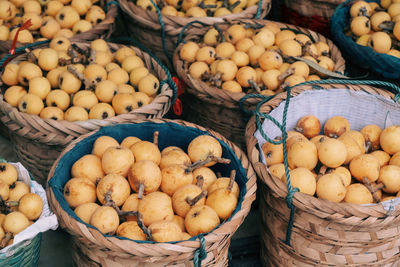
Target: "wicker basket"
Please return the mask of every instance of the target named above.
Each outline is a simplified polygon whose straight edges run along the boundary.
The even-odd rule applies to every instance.
[[[166,57],[162,43],[162,34],[160,22],[156,12],[149,11],[135,5],[132,1],[126,0],[119,0],[121,8],[125,17],[124,20],[130,35],[135,37],[143,44],[152,50],[158,58],[160,58],[166,65],[172,69],[172,66],[168,56],[172,56],[176,47],[179,35],[186,25],[194,21],[200,22],[202,24],[193,24],[193,26],[201,29],[206,26],[210,26],[216,23],[220,23],[227,19],[252,18],[256,18],[258,11],[258,6],[253,6],[246,9],[242,12],[237,14],[233,14],[221,17],[204,17],[186,18],[171,16],[162,16],[163,23],[165,27],[165,39],[166,48],[169,54]],[[259,18],[264,18],[271,8],[271,0],[262,0]]]
[[[270,266],[400,266],[400,237],[398,233],[400,229],[400,206],[388,201],[385,206],[381,204],[367,205],[361,205],[331,202],[301,193],[295,193],[293,197],[293,204],[295,208],[294,223],[291,234],[291,247],[284,242],[288,225],[290,210],[286,204],[287,188],[279,179],[273,178],[260,158],[259,143],[255,136],[256,130],[255,117],[251,117],[246,129],[246,140],[249,158],[255,169],[260,181],[260,196],[259,200],[262,219],[261,241],[262,252],[261,259],[265,265]],[[336,88],[322,91],[317,90],[309,91],[308,86],[300,86],[293,89],[287,117],[291,118],[287,126],[288,131],[295,124],[297,119],[306,113],[328,117],[335,115],[356,114],[349,120],[354,129],[362,125],[375,123],[383,127],[388,109],[394,114],[399,110],[400,106],[392,101],[394,95],[387,91],[363,85],[337,85],[332,84],[320,86],[325,89]],[[281,93],[261,107],[261,111],[274,117],[278,113],[277,120],[281,121],[283,103],[286,99],[286,94]],[[296,108],[295,103],[305,103],[309,106],[316,98],[321,102],[307,111],[298,112],[301,107]],[[341,105],[331,100],[338,99],[344,99],[351,96],[351,108],[346,105]],[[372,121],[366,113],[373,114],[374,118],[383,117],[376,121]],[[326,93],[324,101],[319,93]],[[267,136],[276,134],[267,130]],[[370,103],[367,107],[357,103]],[[358,126],[355,126],[356,122],[355,117],[359,118]],[[400,117],[395,114],[395,119],[400,122]],[[265,124],[264,130],[268,128]]]
[[[118,7],[115,1],[109,0],[100,0],[100,5],[106,12],[106,17],[103,21],[96,25],[90,30],[73,36],[70,41],[87,41],[94,40],[100,38],[106,39],[110,36],[113,31],[118,11]],[[0,55],[4,53],[8,53],[12,46],[13,41],[11,40],[9,41],[0,41]],[[21,47],[26,44],[17,43],[16,47]]]
[[[1,121],[10,129],[10,138],[15,148],[16,152],[18,158],[38,180],[41,184],[45,184],[48,173],[53,163],[65,146],[79,136],[109,124],[129,122],[135,119],[154,118],[159,118],[166,114],[170,107],[175,93],[167,82],[162,85],[161,91],[151,103],[140,108],[136,109],[129,113],[102,120],[90,120],[77,122],[59,121],[48,119],[42,119],[39,117],[20,112],[15,108],[5,102],[2,95],[0,95],[0,107]],[[153,58],[136,47],[132,47],[136,53],[143,61],[146,67],[153,72],[160,81],[170,79],[168,71]],[[115,50],[122,45],[109,43],[110,49]],[[74,42],[82,47],[90,44],[86,42]],[[14,60],[23,60],[27,55],[21,55]]]
[[[280,15],[280,20],[287,23],[293,24],[298,26],[305,27],[320,33],[326,36],[330,36],[330,30],[329,25],[330,19],[335,10],[338,5],[346,0],[284,0],[281,6]]]
[[[243,148],[245,148],[245,139],[244,137],[245,129],[248,118],[241,110],[239,106],[239,101],[246,93],[231,93],[206,84],[207,83],[194,79],[188,75],[188,65],[179,58],[179,51],[183,44],[179,45],[174,54],[174,65],[179,78],[183,80],[187,86],[186,90],[187,94],[186,98],[184,102],[185,108],[185,119],[208,128],[214,129]],[[317,41],[323,41],[327,42],[330,48],[332,58],[335,63],[334,72],[344,73],[345,67],[345,62],[339,50],[330,40],[319,34],[310,30],[291,25],[274,22],[283,28],[288,28],[305,33],[313,37]],[[190,30],[185,38],[186,41],[193,40],[199,40],[209,28],[203,28],[201,29],[195,28]],[[244,23],[265,25],[271,23],[265,20],[261,21],[249,20],[235,20],[228,24],[219,24],[218,26],[222,31],[227,28],[232,24],[242,22]],[[257,102],[254,98],[253,101],[247,101],[247,104],[255,106]]]
[[[0,253],[0,265],[9,267],[32,266],[38,266],[38,262],[40,254],[40,248],[41,244],[42,234],[37,234],[33,239],[24,241],[19,244],[12,249],[7,253]]]
[[[54,164],[49,175],[47,192],[52,208],[58,216],[60,224],[73,236],[74,249],[73,256],[75,263],[79,266],[179,266],[194,266],[194,258],[201,244],[198,239],[204,238],[203,242],[206,255],[200,266],[228,266],[228,250],[232,236],[247,215],[256,196],[256,179],[255,174],[245,154],[236,146],[217,133],[187,122],[161,119],[135,121],[133,124],[120,124],[102,128],[79,138],[70,144],[63,152]],[[174,145],[186,149],[191,140],[197,136],[204,134],[209,134],[219,139],[223,149],[223,157],[231,159],[231,163],[227,165],[218,164],[212,167],[215,171],[219,171],[224,176],[228,175],[233,168],[237,171],[236,180],[240,188],[239,203],[232,216],[222,224],[211,232],[201,236],[193,237],[187,241],[167,243],[156,243],[149,241],[135,241],[114,236],[104,236],[96,229],[89,225],[82,222],[68,206],[63,195],[63,187],[70,178],[70,169],[73,163],[82,156],[90,152],[94,142],[99,136],[106,135],[112,136],[119,142],[128,136],[134,135],[144,140],[150,140],[155,130],[159,131],[159,146],[161,150],[167,146]]]
[[[346,32],[350,24],[350,16],[349,12],[352,1],[347,1],[340,5],[339,5],[332,17],[331,22],[331,27],[332,37],[343,53],[343,55],[351,61],[355,65],[363,69],[370,70],[384,78],[398,80],[400,77],[400,72],[398,71],[400,67],[400,59],[383,53],[377,53],[370,47],[357,44],[351,37],[346,35]],[[367,2],[379,2],[375,0],[367,0]]]

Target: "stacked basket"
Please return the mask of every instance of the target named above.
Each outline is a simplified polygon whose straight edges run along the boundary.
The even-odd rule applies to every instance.
[[[270,0],[261,0],[257,5],[246,8],[241,13],[227,15],[220,17],[182,17],[165,15],[161,15],[160,10],[157,10],[157,12],[146,10],[135,5],[133,1],[123,0],[119,0],[122,11],[125,16],[124,20],[128,27],[129,34],[135,37],[143,44],[151,49],[155,54],[159,58],[172,69],[172,62],[170,61],[176,47],[179,35],[184,34],[187,26],[193,24],[193,27],[200,29],[206,26],[211,26],[217,23],[221,23],[228,19],[254,18],[259,19],[264,18],[271,8],[271,4]]]
[[[245,129],[248,118],[242,111],[240,107],[240,100],[246,96],[245,92],[235,93],[219,89],[200,80],[195,79],[189,75],[189,67],[187,63],[180,59],[179,53],[184,43],[180,43],[174,54],[174,65],[179,78],[185,82],[187,95],[184,101],[185,110],[184,115],[186,120],[190,121],[203,126],[217,131],[243,148],[245,147]],[[311,37],[313,40],[326,42],[329,46],[331,53],[331,57],[335,64],[333,71],[339,73],[344,73],[345,63],[338,48],[328,39],[321,35],[313,31],[303,28],[291,25],[269,21],[245,20],[233,20],[223,24],[218,24],[218,28],[222,31],[226,30],[229,26],[240,23],[252,26],[261,27],[271,24],[277,25],[282,29],[287,29],[297,33],[303,33]],[[189,29],[185,38],[184,42],[192,41],[197,42],[201,42],[204,35],[211,27],[206,27],[201,29],[197,28]],[[244,102],[248,109],[253,109],[262,96],[257,99],[249,99]]]
[[[154,58],[135,47],[130,47],[135,51],[136,55],[142,59],[146,68],[148,68],[160,81],[160,85],[159,92],[153,101],[149,104],[133,110],[129,113],[120,115],[103,120],[91,120],[75,122],[71,122],[63,120],[59,121],[50,119],[43,119],[35,115],[31,115],[21,112],[4,101],[3,95],[0,96],[1,116],[1,121],[7,126],[10,131],[10,137],[19,160],[33,173],[42,184],[45,184],[48,173],[54,161],[65,147],[73,140],[81,135],[110,124],[129,122],[135,119],[144,118],[160,118],[168,111],[175,95],[174,91],[169,84],[172,84],[168,70],[160,64],[158,60]],[[123,45],[118,44],[108,43],[109,47],[114,51]],[[75,42],[78,46],[85,47],[89,47],[89,42]],[[15,62],[26,59],[28,55],[24,54],[15,58]]]
[[[74,248],[73,257],[77,266],[92,266],[96,265],[107,266],[171,266],[228,266],[228,250],[231,238],[250,210],[251,204],[255,199],[256,185],[256,179],[252,168],[243,152],[237,147],[219,134],[196,125],[182,121],[153,119],[151,120],[138,120],[131,124],[120,124],[106,127],[82,136],[70,144],[63,152],[54,164],[49,175],[47,193],[50,199],[51,205],[58,217],[61,225],[73,236]],[[139,241],[108,235],[104,235],[91,225],[84,223],[72,210],[68,205],[63,194],[63,187],[70,178],[70,169],[73,163],[82,156],[90,152],[94,142],[100,136],[110,136],[120,142],[127,136],[135,136],[143,140],[151,140],[154,131],[159,131],[158,144],[161,149],[170,146],[176,146],[185,149],[193,138],[205,134],[215,137],[221,145],[223,150],[222,157],[230,159],[232,163],[223,167],[213,166],[224,176],[228,175],[233,168],[237,174],[235,179],[240,188],[239,201],[237,206],[231,217],[226,220],[212,231],[208,233],[195,236],[186,241],[170,242]]]
[[[261,159],[260,146],[264,142],[256,125],[256,117],[252,117],[248,124],[246,131],[246,138],[249,157],[260,179],[260,197],[259,201],[262,217],[262,253],[261,257],[264,264],[272,266],[327,266],[338,265],[361,266],[397,266],[400,261],[399,240],[398,232],[399,228],[399,208],[397,199],[384,202],[378,204],[362,205],[343,203],[336,203],[324,200],[302,193],[295,193],[291,190],[288,198],[288,187],[278,179],[273,177]],[[376,124],[383,128],[392,124],[399,124],[397,97],[390,92],[364,85],[369,82],[355,82],[353,86],[342,80],[341,84],[314,84],[324,90],[308,91],[309,84],[292,89],[290,103],[287,110],[284,106],[288,98],[287,94],[280,94],[259,108],[261,112],[269,115],[283,123],[282,116],[286,116],[286,130],[292,129],[300,117],[311,114],[323,119],[338,115],[346,117],[356,130],[368,124]],[[267,136],[274,138],[282,133],[266,119],[262,127]],[[294,212],[294,216],[290,216],[291,208]],[[377,81],[376,85],[382,84]]]

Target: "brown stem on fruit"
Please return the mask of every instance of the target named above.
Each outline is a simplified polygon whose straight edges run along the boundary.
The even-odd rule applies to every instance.
[[[230,7],[229,6],[229,4],[228,0],[223,0],[223,2],[222,6],[226,8]]]
[[[119,216],[124,216],[122,217],[131,216],[137,216],[138,214],[138,212],[136,211],[122,211],[119,207],[115,205],[115,202],[111,199],[111,195],[112,191],[110,190],[109,189],[105,195],[104,194],[105,204],[103,205],[108,206],[114,208]]]
[[[79,47],[79,46],[74,43],[72,43],[71,46],[73,49],[83,56],[87,57],[89,53],[88,54],[88,50],[83,49]]]
[[[359,11],[358,16],[362,16],[369,17],[368,15],[368,11],[367,11],[366,7],[362,6],[364,7],[361,7]]]
[[[38,63],[38,59],[36,57],[33,52],[33,50],[31,50],[27,48],[26,47],[25,51],[27,54],[28,58],[32,63],[36,64]]]
[[[96,50],[92,49],[91,48],[90,53],[88,60],[89,64],[95,64],[96,62]]]
[[[250,85],[252,89],[253,89],[258,93],[262,92],[261,91],[260,87],[258,86],[254,80],[248,80],[248,82]]]
[[[300,133],[303,133],[304,131],[304,129],[300,127],[295,127],[294,130]]]
[[[378,29],[379,28],[384,31],[392,32],[395,24],[395,22],[391,21],[386,21],[382,22],[382,23],[378,25]]]
[[[312,42],[308,41],[307,41],[302,48],[303,50],[303,56],[306,52],[307,53],[311,56],[316,59],[317,57],[318,59],[318,55],[314,53],[311,49]]]
[[[230,159],[226,159],[218,157],[211,155],[210,155],[204,160],[200,160],[185,168],[187,169],[184,169],[188,172],[190,172],[197,168],[201,167],[212,161],[213,161],[217,163],[228,164],[232,161]]]
[[[83,63],[83,58],[80,57],[75,49],[71,46],[70,46],[67,51],[67,53],[71,58],[70,60],[72,65],[73,64]]]
[[[138,195],[138,199],[142,199],[144,192],[145,187],[143,183],[140,183],[139,186]]]
[[[264,25],[253,23],[246,23],[244,26],[245,29],[250,29],[248,28],[255,29],[260,29],[264,27]]]
[[[4,237],[3,238],[0,243],[0,247],[1,249],[6,247],[9,242],[12,238],[12,233],[8,232],[6,232]]]
[[[211,85],[218,87],[221,87],[222,85],[222,74],[220,73],[219,72],[214,75],[213,75],[208,72],[206,72],[201,75],[201,79],[204,81],[209,81]]]
[[[85,89],[88,90],[90,90],[94,84],[91,84],[89,80],[75,67],[71,65],[68,65],[67,68],[67,70],[71,73],[85,85]]]
[[[320,177],[321,177],[327,173],[328,169],[329,168],[325,165],[322,165],[320,168],[320,169],[317,176],[316,181],[318,181]]]
[[[203,9],[212,9],[217,7],[217,5],[206,5],[203,0],[198,6]]]
[[[199,201],[203,198],[207,196],[207,191],[203,190],[205,191],[203,191],[197,196],[193,198],[188,197],[184,200],[191,206],[193,206]]]
[[[395,38],[391,38],[392,42],[392,44],[396,49],[400,49],[400,41]]]
[[[10,206],[7,205],[6,200],[5,202],[1,195],[0,194],[0,213],[7,214],[11,212]]]
[[[365,149],[366,153],[368,153],[372,151],[372,142],[370,141],[366,141],[365,144]]]
[[[375,202],[379,203],[381,200],[381,198],[377,193],[380,189],[384,188],[384,184],[382,183],[378,183],[378,184],[371,182],[370,181],[367,177],[364,177],[362,180],[363,183],[371,193]]]
[[[216,174],[217,178],[221,178],[222,176],[221,172],[217,172]]]
[[[293,75],[295,73],[295,69],[294,68],[290,68],[288,69],[284,72],[278,76],[278,81],[282,82],[284,80],[291,75]]]
[[[234,184],[236,174],[236,170],[232,170],[231,172],[230,179],[227,189],[230,193],[232,189]]]
[[[144,225],[143,221],[143,217],[141,213],[137,212],[137,223],[138,225],[145,234],[147,238],[147,240],[151,240],[152,238],[151,231]]]
[[[19,205],[19,201],[5,201],[5,202],[8,208],[9,207],[15,207]]]
[[[158,142],[159,132],[157,131],[155,131],[153,135],[153,144],[157,146],[158,146]]]
[[[203,188],[204,182],[204,177],[202,175],[198,175],[196,178],[196,184],[199,188]]]
[[[241,3],[240,0],[237,1],[231,5],[228,9],[231,11],[235,8]]]

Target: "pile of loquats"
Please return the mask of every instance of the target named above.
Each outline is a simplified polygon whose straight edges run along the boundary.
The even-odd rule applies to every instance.
[[[16,34],[21,24],[30,20],[31,24],[28,28],[19,32],[17,41],[23,43],[31,43],[42,40],[51,39],[58,37],[63,37],[70,38],[76,35],[90,30],[95,26],[100,23],[106,18],[106,14],[103,9],[98,5],[100,1],[96,0],[42,0],[38,1],[34,0],[5,0],[0,2],[0,40],[14,40]]]
[[[52,40],[48,48],[37,48],[29,52],[26,60],[7,64],[1,77],[3,84],[7,86],[4,93],[4,98],[7,103],[16,108],[21,112],[39,116],[44,119],[64,120],[69,121],[84,121],[90,119],[105,119],[130,112],[152,102],[158,92],[160,83],[158,79],[145,65],[143,61],[132,48],[123,45],[115,51],[111,50],[107,43],[101,39],[93,40],[88,47],[81,47],[63,37],[59,37]]]
[[[379,3],[377,2],[355,1],[350,8],[350,13],[351,17],[349,34],[353,37],[357,44],[371,47],[375,52],[387,54],[395,57],[400,58],[400,2],[396,0],[381,0]]]
[[[189,74],[193,79],[202,81],[211,86],[231,92],[259,93],[265,95],[273,95],[282,91],[287,86],[293,86],[302,82],[322,79],[325,75],[309,67],[309,65],[301,60],[312,62],[329,71],[333,71],[336,63],[331,59],[330,47],[325,41],[319,41],[315,42],[311,36],[303,33],[298,33],[288,28],[283,28],[274,22],[270,22],[265,25],[235,24],[223,31],[214,27],[207,31],[199,42],[193,40],[185,43],[178,52],[180,58],[187,65]]]
[[[199,234],[210,232],[222,222],[230,217],[237,206],[240,188],[235,181],[235,171],[231,172],[231,177],[219,177],[210,167],[216,164],[228,164],[231,160],[222,158],[222,146],[214,137],[207,135],[201,135],[193,139],[187,147],[187,152],[176,146],[168,146],[160,151],[158,144],[158,134],[156,130],[153,142],[142,140],[133,136],[126,137],[120,144],[111,136],[102,136],[96,139],[93,145],[92,153],[83,156],[72,165],[71,172],[71,179],[64,185],[64,196],[68,204],[82,221],[95,227],[103,234],[115,235],[135,240],[145,240],[159,242],[169,242],[186,240]]]
[[[17,181],[18,177],[17,169],[11,163],[0,163],[0,249],[13,244],[13,240],[14,236],[21,232],[36,221],[42,213],[43,207],[43,200],[38,194],[32,193],[28,185],[21,181]]]
[[[335,116],[328,119],[325,123],[321,135],[321,123],[315,115],[308,115],[299,119],[294,130],[287,132],[287,140],[286,144],[290,178],[292,186],[297,188],[303,193],[334,202],[341,202],[359,204],[377,203],[395,198],[400,196],[400,126],[395,125],[382,129],[374,124],[367,125],[359,131],[351,130],[348,120],[341,116]],[[284,164],[283,145],[277,145],[267,142],[262,145],[262,149],[270,174],[277,179],[281,179],[286,185],[287,181]]]

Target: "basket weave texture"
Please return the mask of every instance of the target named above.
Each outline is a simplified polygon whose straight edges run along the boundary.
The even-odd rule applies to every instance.
[[[187,120],[211,129],[215,129],[227,138],[245,149],[245,129],[248,118],[241,110],[239,104],[240,99],[246,95],[245,93],[232,93],[209,85],[202,81],[194,79],[189,75],[189,65],[179,58],[179,52],[184,43],[181,43],[177,48],[174,54],[174,65],[179,78],[183,80],[187,86],[185,89],[188,94],[187,99],[184,103],[185,107],[185,120]],[[316,41],[323,41],[328,43],[330,49],[332,58],[335,63],[334,72],[344,73],[345,67],[345,62],[338,48],[328,39],[322,35],[313,31],[303,28],[288,24],[274,22],[282,28],[288,28],[293,30],[302,32],[310,36]],[[184,40],[198,42],[207,31],[211,27],[201,28],[190,28]],[[217,25],[223,31],[233,24],[238,23],[265,25],[273,22],[264,20],[257,20],[242,19],[229,21],[231,22]],[[246,104],[254,107],[258,100],[248,100]]]
[[[345,57],[350,59],[353,63],[361,68],[371,70],[383,77],[389,79],[400,79],[400,59],[389,55],[375,52],[373,49],[367,46],[363,46],[356,43],[351,37],[346,35],[344,31],[347,31],[350,20],[349,12],[352,1],[347,1],[337,7],[331,19],[331,31],[332,37],[336,44],[339,46]],[[370,0],[366,2],[379,2]]]
[[[75,263],[79,266],[163,266],[194,266],[194,256],[200,246],[199,239],[170,243],[138,242],[132,240],[119,238],[115,236],[105,236],[93,227],[89,227],[75,216],[71,216],[70,209],[63,198],[63,190],[60,183],[61,179],[67,180],[70,174],[54,176],[55,173],[59,174],[60,168],[67,168],[71,163],[66,163],[65,160],[71,160],[78,150],[91,145],[97,137],[108,133],[118,140],[134,134],[140,131],[151,136],[154,129],[160,132],[159,141],[171,146],[171,142],[177,142],[173,145],[185,144],[181,139],[176,139],[179,134],[188,135],[192,137],[207,133],[223,142],[226,149],[222,157],[232,157],[232,164],[236,164],[241,170],[237,170],[236,179],[240,179],[241,183],[237,180],[241,191],[239,205],[231,218],[209,233],[203,236],[205,241],[204,246],[207,256],[201,261],[201,266],[228,266],[228,250],[232,236],[249,212],[252,204],[256,197],[256,179],[254,171],[245,154],[236,146],[217,133],[212,131],[206,132],[205,128],[184,121],[160,119],[153,119],[149,120],[139,120],[135,122],[141,125],[118,125],[111,127],[105,127],[101,133],[97,131],[87,134],[77,139],[66,148],[54,164],[49,175],[47,193],[52,209],[58,217],[60,225],[72,235],[74,248],[73,256]],[[223,172],[229,172],[233,165],[225,168]],[[161,141],[164,136],[175,136],[172,140],[166,137]],[[142,128],[135,131],[138,127]]]
[[[295,208],[294,223],[291,235],[291,246],[284,243],[290,212],[285,199],[288,192],[286,185],[271,176],[265,164],[261,163],[258,142],[254,135],[257,129],[254,116],[249,121],[246,130],[246,140],[249,158],[259,178],[259,200],[262,223],[261,238],[261,261],[268,266],[398,266],[400,262],[400,238],[398,234],[400,227],[400,207],[395,206],[390,213],[380,205],[369,206],[343,203],[335,203],[301,193],[294,193],[293,204]],[[391,100],[395,96],[387,91],[364,85],[320,85],[325,88],[345,88],[352,91],[362,91],[374,95],[379,95]],[[286,93],[281,93],[261,107],[261,111],[267,114],[275,108],[282,102],[286,100]],[[305,86],[300,86],[292,90],[292,96],[296,96],[302,92],[310,89]]]
[[[100,1],[100,5],[106,12],[106,16],[104,20],[96,25],[90,30],[73,36],[70,40],[73,41],[87,41],[94,40],[100,38],[104,39],[108,38],[112,34],[115,24],[115,20],[117,16],[118,12],[118,6],[111,0],[105,1]],[[8,53],[12,46],[13,40],[9,40],[7,41],[0,41],[0,55],[4,53]],[[19,42],[16,44],[16,48],[27,45]]]
[[[158,58],[159,58],[172,69],[168,58],[165,54],[163,49],[162,42],[161,27],[159,19],[156,12],[149,11],[135,5],[132,1],[126,0],[118,0],[124,16],[124,21],[130,35],[133,36],[144,45],[150,48]],[[165,41],[169,56],[172,56],[176,47],[178,39],[178,36],[186,25],[194,21],[200,22],[203,24],[193,24],[193,27],[196,27],[200,29],[207,26],[211,26],[217,23],[221,23],[228,19],[255,18],[258,10],[258,6],[252,6],[239,13],[220,17],[203,17],[185,18],[173,16],[161,16],[165,27]],[[271,8],[271,0],[262,0],[260,18],[263,18],[267,15]]]
[[[2,94],[0,96],[0,111],[1,121],[7,126],[10,131],[10,138],[14,146],[18,159],[37,179],[44,186],[49,171],[53,163],[63,149],[73,140],[81,135],[92,131],[104,126],[117,123],[126,123],[136,119],[153,118],[160,118],[166,114],[170,107],[174,93],[167,82],[162,85],[161,91],[151,103],[140,108],[136,109],[129,113],[120,115],[103,120],[91,120],[75,122],[61,121],[46,119],[20,112],[5,101]],[[167,80],[168,76],[165,70],[154,58],[135,47],[131,47],[135,52],[138,57],[142,58],[144,64],[160,81]],[[109,43],[109,47],[113,52],[123,45]],[[74,42],[79,46],[84,47],[90,44],[86,42]],[[14,59],[17,61],[26,59],[26,55],[22,55]]]
[[[24,241],[17,245],[10,251],[7,253],[0,253],[0,265],[9,267],[32,266],[38,266],[38,262],[40,254],[40,250],[42,234],[40,233],[32,239]]]

